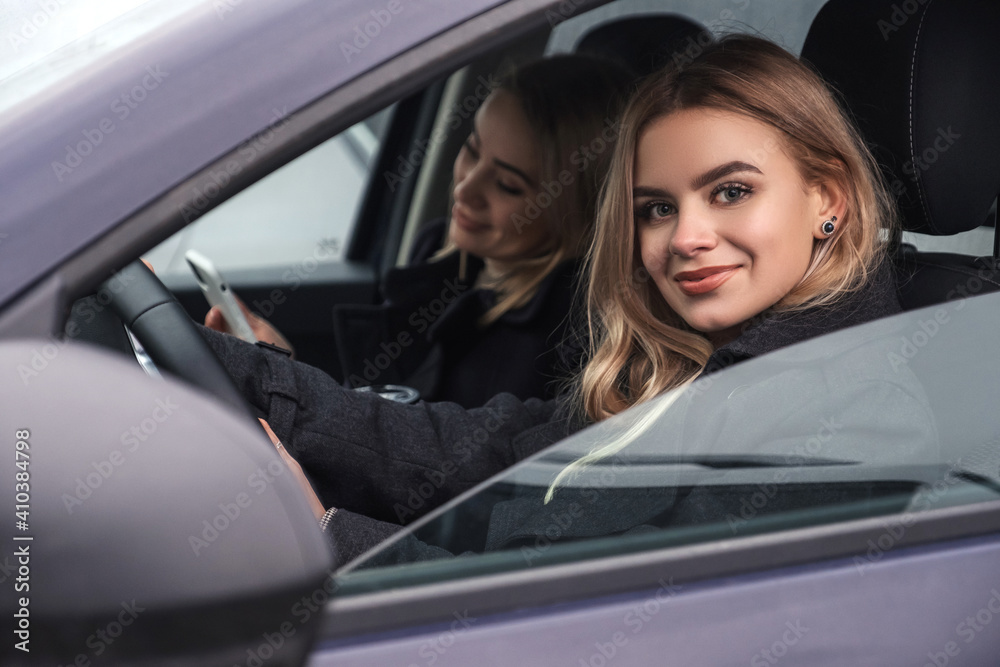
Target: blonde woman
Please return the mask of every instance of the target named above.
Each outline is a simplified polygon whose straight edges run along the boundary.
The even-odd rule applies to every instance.
[[[498,393],[507,391],[522,399],[554,397],[559,378],[567,373],[567,324],[582,267],[580,258],[590,243],[599,188],[604,178],[616,132],[615,122],[625,99],[633,87],[633,76],[622,67],[594,57],[563,55],[527,63],[503,76],[475,114],[473,127],[454,162],[450,216],[427,224],[415,241],[408,265],[391,271],[382,282],[383,305],[341,306],[334,310],[336,344],[346,385],[352,388],[370,385],[401,384],[416,388],[424,400],[456,402],[464,407],[478,407]],[[205,319],[209,327],[224,331],[222,317],[214,310]],[[266,330],[257,330],[258,338],[288,347]]]
[[[269,400],[265,383],[247,382],[252,402],[285,430],[274,429],[315,479],[339,562],[344,562],[434,506],[589,423],[601,421],[713,371],[809,338],[900,311],[885,258],[885,240],[896,233],[894,210],[870,153],[821,80],[797,59],[767,40],[735,35],[705,49],[698,58],[648,77],[625,109],[597,217],[597,231],[589,256],[588,310],[590,355],[572,393],[560,400],[523,402],[501,394],[481,409],[465,411],[452,404],[385,407],[331,388],[320,372],[278,359],[300,389],[297,412],[291,416]],[[907,372],[888,373],[884,355],[822,369],[789,369],[749,387],[704,384],[699,399],[675,427],[693,442],[772,438],[768,425],[781,424],[793,441],[814,433],[820,424],[796,422],[801,408],[814,401],[829,402],[829,413],[848,420],[859,410],[882,409],[887,442],[916,447],[934,428],[923,413],[905,408],[922,395]],[[555,479],[545,499],[507,504],[491,514],[491,548],[507,548],[544,526],[564,482],[589,464],[630,446],[620,438],[591,452]],[[574,524],[581,535],[620,533],[660,521],[677,499],[662,496],[596,505]],[[263,351],[233,345],[217,347],[230,368],[252,366]],[[403,558],[439,557],[443,550],[411,541]],[[889,447],[875,455],[891,458],[896,453]],[[413,503],[414,489],[430,490]]]

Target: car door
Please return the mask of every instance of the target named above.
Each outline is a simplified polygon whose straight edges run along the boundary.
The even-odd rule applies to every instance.
[[[996,338],[1000,296],[985,295],[907,313],[823,336],[734,366],[589,428],[506,471],[413,525],[338,572],[338,588],[312,665],[570,664],[584,666],[673,664],[990,664],[1000,652],[1000,600],[995,569],[1000,550],[1000,423],[990,405],[999,380],[976,351]],[[597,449],[605,453],[587,466],[573,462]],[[926,340],[927,322],[947,321]]]

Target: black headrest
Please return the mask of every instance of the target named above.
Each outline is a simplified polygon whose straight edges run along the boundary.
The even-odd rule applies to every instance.
[[[844,97],[878,160],[885,165],[887,179],[899,202],[907,230],[943,235],[970,230],[982,224],[1000,187],[1000,48],[996,47],[1000,26],[1000,3],[977,0],[829,0],[814,20],[801,53]]]
[[[714,35],[703,26],[682,16],[671,14],[651,14],[643,16],[635,16],[602,24],[588,32],[578,43],[574,51],[603,57],[615,60],[628,67],[639,76],[644,76],[658,69],[677,56],[689,60],[697,55],[704,46],[714,41]]]

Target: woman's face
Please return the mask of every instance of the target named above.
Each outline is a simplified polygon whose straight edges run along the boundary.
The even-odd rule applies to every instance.
[[[454,204],[451,216],[450,237],[459,248],[486,260],[511,261],[539,255],[551,237],[544,212],[533,220],[526,215],[528,204],[537,200],[541,159],[534,133],[516,97],[507,91],[497,90],[487,98],[476,114],[473,131],[464,144],[454,164]]]
[[[824,187],[806,187],[792,159],[784,152],[780,134],[769,126],[743,115],[720,111],[695,109],[677,112],[653,122],[639,138],[635,163],[634,210],[642,261],[668,305],[694,329],[704,333],[718,346],[737,336],[743,324],[784,297],[800,281],[809,265],[814,240],[823,238],[821,222],[839,213]]]

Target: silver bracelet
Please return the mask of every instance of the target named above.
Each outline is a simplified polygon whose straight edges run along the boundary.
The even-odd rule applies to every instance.
[[[333,517],[335,516],[339,509],[331,506],[324,514],[319,521],[319,525],[321,529],[321,531],[326,532],[328,526]]]

